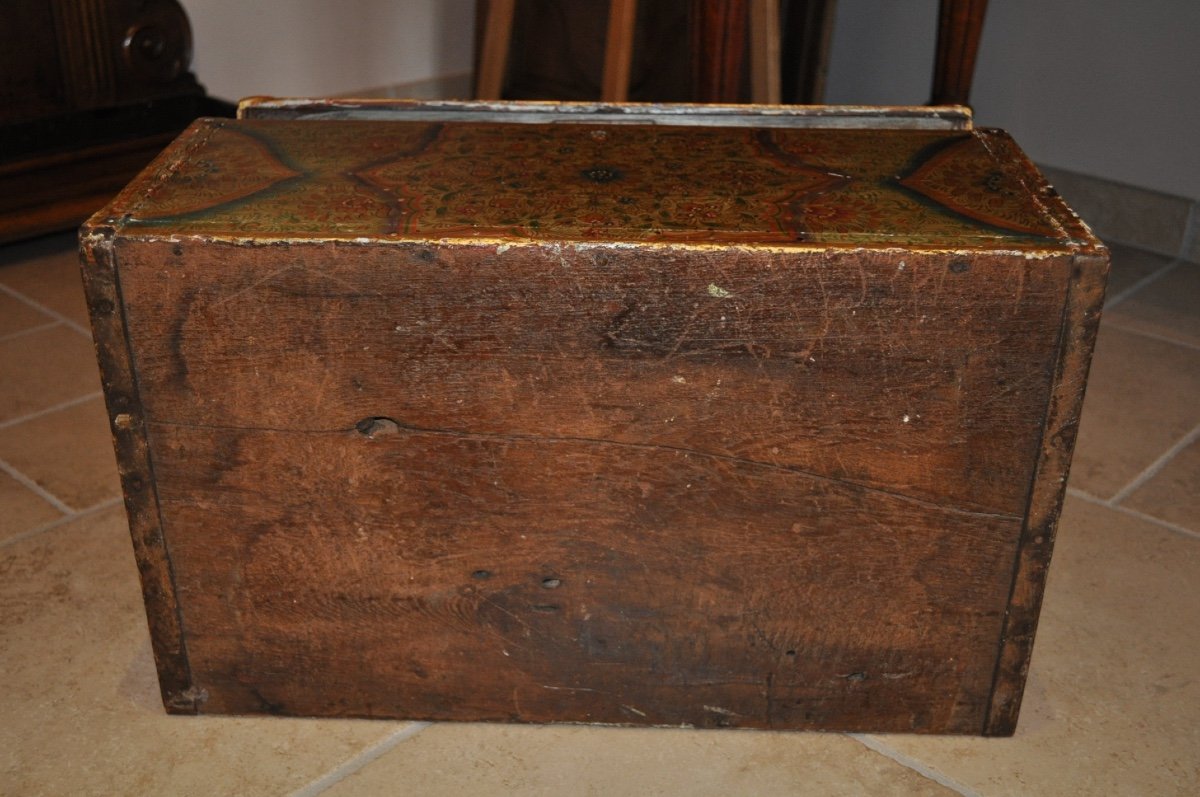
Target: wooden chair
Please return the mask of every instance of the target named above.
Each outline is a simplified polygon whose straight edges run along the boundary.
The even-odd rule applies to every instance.
[[[780,88],[780,40],[778,0],[750,0],[751,61],[753,102],[777,104],[781,101]],[[610,0],[602,80],[601,100],[605,102],[622,102],[627,100],[638,0]],[[516,0],[489,0],[487,7],[476,92],[476,99],[489,100],[501,99]],[[721,33],[721,42],[732,41],[734,28],[739,39],[744,36],[746,7],[742,2],[698,3],[697,8],[709,25],[699,28],[707,32],[713,24],[722,32],[727,25],[731,31]],[[742,51],[739,45],[736,55],[740,61]]]
[[[696,102],[739,102],[747,29],[749,25],[751,98],[754,103],[779,104],[782,98],[780,0],[692,0],[692,51],[703,55],[693,59],[693,91]],[[930,104],[967,104],[988,0],[941,0],[933,88]],[[802,101],[819,103],[835,0],[791,0],[788,20],[799,43],[800,61],[788,66],[803,73]],[[492,101],[501,98],[515,10],[515,0],[486,0],[475,98]],[[620,102],[627,100],[638,0],[610,0],[603,66],[601,101]]]

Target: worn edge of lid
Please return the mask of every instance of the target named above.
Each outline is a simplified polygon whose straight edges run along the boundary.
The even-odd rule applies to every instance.
[[[260,112],[289,111],[306,114],[335,109],[351,110],[442,111],[490,111],[500,113],[524,112],[541,114],[588,115],[657,115],[667,118],[693,115],[703,117],[742,117],[753,116],[789,118],[860,117],[867,119],[883,117],[943,119],[948,123],[962,125],[961,129],[972,129],[973,111],[964,105],[915,106],[736,104],[671,103],[515,100],[500,101],[403,99],[399,98],[341,98],[252,96],[241,99],[237,107],[237,119],[258,117]]]
[[[125,232],[126,222],[132,218],[132,212],[145,203],[154,186],[164,183],[184,162],[192,151],[199,148],[225,120],[209,117],[202,117],[195,120],[173,140],[107,203],[83,222],[79,232],[81,240],[88,236],[103,235],[112,238]]]
[[[1067,203],[1009,133],[999,128],[979,128],[972,132],[995,159],[1000,160],[990,147],[991,142],[998,141],[1009,147],[1022,171],[1017,176],[1032,199],[1041,207],[1048,217],[1059,223],[1070,240],[1077,244],[1073,251],[1107,254],[1107,248],[1092,229]]]

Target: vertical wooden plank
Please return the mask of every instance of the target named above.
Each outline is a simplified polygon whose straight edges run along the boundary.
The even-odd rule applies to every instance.
[[[152,468],[144,414],[139,395],[133,357],[128,340],[118,279],[112,228],[92,226],[81,236],[81,262],[85,289],[131,535],[140,576],[163,703],[169,712],[194,714],[208,697],[205,691],[194,687],[189,663],[171,562],[162,530],[157,485]]]
[[[751,68],[752,98],[754,103],[777,104],[781,103],[781,38],[779,14],[779,0],[751,0]]]
[[[601,100],[607,102],[622,102],[627,101],[633,48],[633,37],[637,8],[637,0],[611,0],[607,32],[603,71]]]
[[[506,70],[514,11],[515,0],[488,0],[486,22],[484,28],[484,38],[476,84],[476,98],[483,100],[500,99]]]
[[[1019,541],[1012,589],[1001,639],[991,703],[982,732],[990,736],[1008,736],[1014,733],[1025,684],[1058,520],[1061,511],[1094,342],[1098,330],[1109,259],[1102,253],[1080,253],[1069,260],[1069,291],[1063,317],[1060,350],[1041,446],[1024,527]]]

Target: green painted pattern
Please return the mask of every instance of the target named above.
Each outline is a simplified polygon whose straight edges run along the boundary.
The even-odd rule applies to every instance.
[[[126,229],[231,237],[281,239],[306,237],[699,243],[741,245],[826,245],[1042,248],[1074,243],[1028,185],[1023,158],[1006,139],[983,133],[905,130],[795,130],[635,125],[448,123],[369,121],[204,120],[161,161],[162,168],[122,210]]]

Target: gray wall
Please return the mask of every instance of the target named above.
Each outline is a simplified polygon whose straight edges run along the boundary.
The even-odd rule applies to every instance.
[[[470,71],[475,0],[182,0],[192,25],[195,45],[194,71],[212,95],[232,100],[255,94],[283,96],[322,96],[410,82]]]
[[[986,20],[972,99],[978,124],[1007,128],[1029,154],[1039,162],[1195,199],[1200,198],[1200,0],[992,0]],[[826,98],[831,103],[920,104],[928,99],[936,26],[937,0],[839,0]]]

